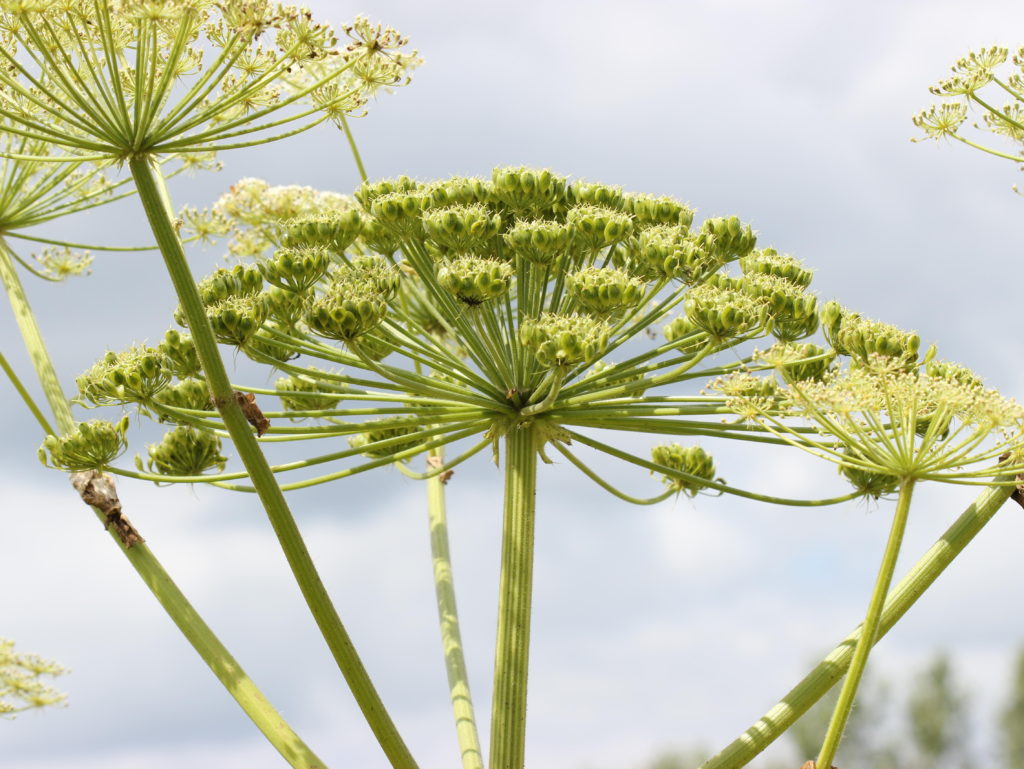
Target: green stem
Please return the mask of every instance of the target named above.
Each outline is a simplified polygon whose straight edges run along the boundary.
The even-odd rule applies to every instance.
[[[271,522],[285,556],[314,618],[369,725],[389,760],[396,769],[413,769],[416,764],[386,711],[324,587],[281,490],[235,398],[210,325],[176,230],[174,216],[159,167],[147,156],[133,156],[129,163],[141,202],[179,299],[213,398]]]
[[[253,722],[288,762],[297,769],[322,769],[327,766],[313,753],[275,710],[188,601],[146,545],[140,542],[129,548],[122,547],[115,533],[110,530],[110,535],[168,614],[203,660]],[[0,272],[25,343],[53,414],[62,432],[73,430],[75,423],[68,401],[63,391],[16,272],[13,267],[6,243],[0,238]],[[105,514],[93,506],[93,511],[102,522],[107,523]]]
[[[859,625],[774,706],[719,753],[704,763],[700,769],[738,769],[745,766],[783,734],[842,678],[849,666],[863,632]],[[956,520],[906,574],[888,594],[879,621],[875,644],[897,623],[993,517],[1014,491],[1012,487],[997,485],[985,490]],[[996,484],[1012,483],[1013,475],[997,477]]]
[[[914,485],[914,479],[906,479],[901,483],[895,512],[888,539],[864,621],[861,626],[861,636],[857,643],[854,654],[825,736],[816,765],[820,767],[830,767],[849,718],[870,651],[876,641],[880,619],[899,553],[908,517]]]
[[[14,266],[11,250],[4,239],[0,236],[0,278],[3,282],[13,312],[26,348],[60,432],[64,433],[72,431],[76,425],[46,346]]]
[[[47,420],[4,356],[0,352],[0,369],[2,369],[18,393],[29,410],[42,428],[45,435],[54,434],[54,429]]]
[[[513,426],[506,437],[505,500],[496,650],[491,726],[490,769],[523,769],[525,758],[526,711],[533,566],[536,471],[537,458],[534,443],[533,429]]]
[[[361,179],[364,183],[368,181],[368,177],[363,163],[345,114],[341,111],[340,116],[340,123],[344,132],[357,167]]]
[[[427,479],[428,511],[431,548],[434,567],[434,579],[443,649],[458,742],[464,769],[480,769],[484,767],[461,638],[450,556],[444,482],[439,475]],[[443,461],[443,448],[431,450],[429,455],[435,465]]]

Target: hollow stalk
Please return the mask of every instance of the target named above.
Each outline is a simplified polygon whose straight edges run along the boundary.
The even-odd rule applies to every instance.
[[[139,197],[178,297],[214,401],[267,514],[298,585],[322,634],[370,727],[392,765],[397,769],[414,769],[416,764],[388,714],[359,657],[321,580],[282,492],[236,400],[195,282],[187,262],[160,167],[147,155],[137,155],[130,159],[129,164]]]
[[[534,428],[513,426],[505,439],[506,453],[505,494],[497,634],[491,721],[490,769],[523,769],[525,758],[526,711],[531,609],[537,455],[534,444]]]
[[[434,475],[427,480],[428,512],[435,587],[442,643],[459,748],[464,769],[483,769],[484,765],[479,740],[459,624],[450,554],[446,510],[445,485],[441,475]],[[437,448],[428,454],[437,465],[443,464],[443,448]]]

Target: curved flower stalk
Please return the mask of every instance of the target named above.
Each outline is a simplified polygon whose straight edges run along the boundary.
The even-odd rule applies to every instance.
[[[974,373],[954,364],[928,360],[921,371],[892,350],[886,354],[876,349],[856,359],[844,370],[833,370],[814,380],[797,381],[783,356],[774,357],[785,384],[780,392],[790,415],[815,425],[821,437],[794,432],[790,424],[761,406],[756,399],[748,399],[748,413],[772,433],[817,456],[837,464],[842,474],[872,496],[898,492],[894,517],[861,633],[816,765],[830,766],[848,719],[871,647],[877,636],[884,603],[899,554],[915,483],[929,481],[992,486],[999,475],[1014,475],[1024,470],[1024,408],[984,388]],[[851,320],[857,329],[870,328],[872,323],[857,317]],[[840,319],[833,327],[849,325],[851,319]]]
[[[915,115],[913,122],[930,138],[938,140],[945,138],[953,139],[992,155],[1024,164],[1024,48],[1020,48],[1010,58],[1008,48],[993,46],[970,52],[953,65],[951,75],[931,88],[931,92],[945,100]],[[1006,151],[979,141],[973,132],[964,131],[964,126],[970,113],[980,111],[981,122],[972,124],[975,130],[1003,137],[1015,150]],[[1009,59],[1012,67],[1004,67]]]
[[[51,686],[47,681],[68,672],[58,664],[31,654],[15,653],[13,641],[0,638],[0,717],[9,716],[31,709],[62,704],[66,699],[66,695]]]
[[[344,30],[351,42],[340,48],[332,28],[314,21],[306,10],[269,2],[225,3],[190,0],[157,3],[146,0],[93,0],[78,4],[57,0],[0,3],[0,27],[5,43],[0,49],[0,115],[8,121],[8,133],[53,147],[49,153],[6,152],[9,159],[59,163],[126,163],[186,317],[211,394],[248,469],[298,583],[329,646],[386,754],[395,766],[415,766],[379,700],[322,585],[286,503],[232,393],[221,357],[187,263],[159,161],[171,155],[209,156],[211,152],[259,144],[290,136],[360,108],[367,95],[384,85],[397,83],[419,59],[400,50],[407,42],[393,30],[374,27],[363,18]]]
[[[286,491],[343,478],[453,445],[449,459],[425,475],[437,477],[490,448],[496,460],[504,444],[506,503],[490,765],[522,766],[524,745],[536,465],[552,447],[593,481],[625,500],[646,503],[674,494],[729,493],[782,504],[827,504],[859,496],[860,489],[829,500],[790,500],[738,489],[720,480],[708,451],[673,443],[655,449],[650,462],[589,435],[596,430],[628,430],[669,437],[742,440],[781,446],[789,442],[763,427],[733,420],[739,378],[724,392],[684,394],[688,383],[744,371],[769,407],[784,413],[776,388],[750,372],[771,368],[742,350],[751,340],[774,336],[791,351],[790,367],[808,377],[821,375],[835,354],[815,345],[794,343],[819,329],[818,302],[806,289],[811,273],[792,257],[756,247],[754,233],[734,217],[707,219],[696,227],[691,209],[672,199],[624,193],[615,187],[568,181],[547,171],[497,168],[489,181],[458,178],[423,184],[404,178],[362,185],[353,201],[339,196],[315,213],[250,218],[247,189],[270,192],[257,182],[240,183],[218,207],[237,244],[250,244],[253,263],[220,269],[199,283],[198,293],[218,339],[284,374],[273,389],[233,385],[262,444],[326,438],[327,452],[270,468],[283,477],[331,463],[346,465],[281,485]],[[136,404],[152,415],[221,438],[228,432],[210,402],[190,336],[174,329],[157,348],[112,354],[78,381],[83,402]],[[177,463],[154,463],[150,472],[114,467],[111,472],[163,482],[207,483],[250,492],[248,471],[218,472],[218,452],[206,447]],[[624,493],[594,471],[574,451],[577,443],[664,478],[664,488],[651,500]],[[280,397],[282,410],[270,410],[266,396]],[[663,341],[648,335],[663,326]],[[738,261],[739,274],[722,270]]]

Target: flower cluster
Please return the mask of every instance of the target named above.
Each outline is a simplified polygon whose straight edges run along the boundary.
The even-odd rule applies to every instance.
[[[14,642],[0,637],[0,715],[9,715],[31,709],[59,704],[66,700],[66,695],[46,683],[46,679],[62,675],[67,671],[59,665],[35,655],[16,653]]]

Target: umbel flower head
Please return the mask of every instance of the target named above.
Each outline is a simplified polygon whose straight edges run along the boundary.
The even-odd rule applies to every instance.
[[[12,134],[62,147],[70,160],[110,159],[208,152],[268,141],[357,110],[380,87],[402,84],[419,59],[401,51],[406,42],[396,31],[371,25],[364,17],[344,29],[342,40],[330,26],[315,21],[306,9],[267,1],[221,3],[208,0],[92,0],[80,4],[57,0],[0,2],[0,29],[5,39],[0,54],[7,65],[0,69],[1,114]]]
[[[269,426],[261,441],[348,438],[349,447],[276,467],[280,473],[351,459],[358,464],[282,485],[286,489],[320,483],[425,453],[446,444],[467,445],[439,473],[527,428],[542,459],[551,446],[598,483],[618,494],[576,455],[574,445],[617,457],[664,478],[668,493],[731,492],[716,476],[711,453],[691,439],[743,438],[759,431],[762,442],[783,442],[764,428],[723,423],[723,416],[745,413],[736,394],[686,393],[686,382],[734,372],[753,372],[766,366],[740,350],[752,340],[773,336],[785,345],[786,370],[801,380],[823,377],[835,352],[799,341],[818,330],[818,300],[807,291],[812,273],[797,260],[772,249],[757,250],[754,231],[735,217],[714,217],[695,223],[693,209],[674,199],[629,193],[592,182],[574,183],[548,170],[515,167],[496,169],[489,180],[457,177],[424,184],[405,177],[363,184],[351,199],[304,188],[274,188],[252,178],[235,185],[214,210],[242,264],[217,270],[199,283],[199,293],[221,342],[283,373],[273,390],[236,386],[239,392],[251,392]],[[221,429],[188,362],[187,336],[169,333],[163,344],[166,364],[180,380],[150,400],[147,412],[201,432]],[[626,430],[692,440],[665,444],[648,461],[595,438],[607,430]],[[246,490],[245,472],[196,473],[187,479]],[[165,473],[154,464],[152,479],[186,479]],[[778,411],[778,394],[763,388],[763,396]],[[276,417],[302,419],[301,425],[282,425]],[[272,396],[279,397],[283,410],[272,411]],[[235,304],[259,304],[259,313]]]
[[[35,655],[16,652],[14,642],[0,637],[0,716],[10,716],[31,709],[60,704],[66,700],[66,695],[49,685],[48,679],[62,675],[67,671],[58,664]]]
[[[1019,163],[1024,162],[1024,48],[1020,48],[1011,56],[1009,50],[998,45],[970,52],[953,64],[951,75],[931,88],[931,92],[944,100],[915,115],[913,121],[926,137],[937,140],[953,139],[996,156]],[[981,131],[995,134],[1012,145],[1010,151],[982,143],[976,138]],[[968,124],[968,118],[972,111],[981,111],[981,121]]]
[[[779,410],[774,414],[762,404],[752,404],[757,420],[775,434],[816,455],[839,464],[844,476],[866,493],[876,496],[894,490],[900,482],[930,480],[967,484],[988,484],[996,474],[1017,472],[1024,463],[1022,428],[1024,424],[1024,408],[984,387],[973,373],[955,364],[930,361],[922,369],[906,367],[903,359],[874,354],[844,370],[835,369],[813,378],[799,380],[786,376],[784,364],[779,367],[787,381],[778,393]],[[778,415],[795,416],[816,426],[818,437],[795,433]]]

